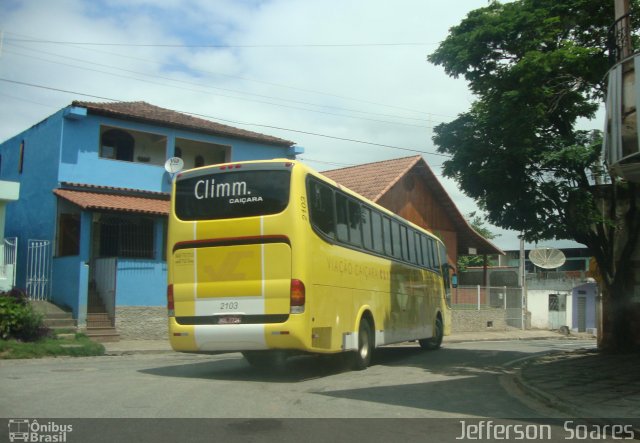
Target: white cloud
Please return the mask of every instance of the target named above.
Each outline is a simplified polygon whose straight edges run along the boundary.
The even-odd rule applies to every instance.
[[[102,0],[90,3],[79,0],[17,1],[0,3],[0,29],[5,33],[0,62],[0,78],[122,100],[143,100],[161,106],[241,122],[249,122],[433,152],[431,126],[449,120],[467,109],[472,100],[464,81],[448,78],[441,68],[427,63],[426,58],[446,36],[448,28],[458,23],[470,10],[486,6],[486,0],[457,0],[453,2],[414,0],[390,1],[369,0],[213,0],[169,1],[135,0]],[[0,82],[0,141],[13,136],[75,100],[96,100],[89,97]],[[331,139],[258,126],[240,126],[295,141],[306,148],[304,158],[328,163],[354,164],[416,154],[412,152]],[[57,41],[151,44],[231,45],[235,47],[152,47],[90,46],[19,42],[14,39],[39,39]],[[453,181],[442,182],[464,215],[477,207],[459,191]],[[282,45],[343,45],[366,43],[423,43],[427,45],[356,47],[277,46]],[[438,175],[443,157],[424,155]],[[309,162],[320,170],[331,166]]]

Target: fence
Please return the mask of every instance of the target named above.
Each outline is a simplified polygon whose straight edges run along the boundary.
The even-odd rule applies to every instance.
[[[96,287],[97,295],[101,300],[107,312],[112,319],[115,318],[116,277],[117,271],[117,258],[101,258],[95,260],[92,278],[96,283]]]
[[[50,298],[51,262],[52,255],[51,244],[50,240],[28,240],[27,267],[27,273],[26,288],[28,296],[33,300],[47,300]]]
[[[488,318],[485,311],[493,311],[496,319],[503,320],[506,326],[521,328],[523,327],[523,298],[522,289],[518,287],[485,287],[479,286],[460,286],[452,290],[451,300],[452,308],[457,311],[474,311],[483,312],[483,318]],[[493,322],[493,320],[488,320],[488,322]]]
[[[10,290],[15,286],[18,239],[14,237],[12,238],[6,238],[0,242],[0,290],[4,290],[6,291]]]

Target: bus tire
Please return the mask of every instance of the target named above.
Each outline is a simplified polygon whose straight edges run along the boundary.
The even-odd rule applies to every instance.
[[[352,364],[353,369],[358,370],[364,370],[370,365],[375,344],[375,337],[373,332],[373,328],[370,322],[367,318],[363,317],[360,322],[358,337],[358,347],[356,352],[352,356],[353,361]]]
[[[444,328],[442,320],[440,316],[436,318],[434,335],[428,339],[420,339],[419,343],[422,349],[431,350],[436,350],[440,348],[442,344],[444,333]]]

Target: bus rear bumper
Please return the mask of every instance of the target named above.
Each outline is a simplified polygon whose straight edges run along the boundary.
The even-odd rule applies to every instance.
[[[170,317],[169,326],[170,344],[175,351],[186,352],[246,351],[276,349],[303,350],[307,348],[300,339],[294,335],[288,326],[288,322],[276,324],[244,324],[222,325],[181,325],[176,322],[174,317]]]

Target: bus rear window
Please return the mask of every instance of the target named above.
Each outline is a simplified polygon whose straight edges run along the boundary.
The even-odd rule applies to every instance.
[[[177,217],[182,220],[191,220],[224,219],[257,216],[275,214],[284,210],[288,206],[290,191],[290,170],[248,170],[242,171],[211,173],[181,178],[176,182],[175,211]]]

